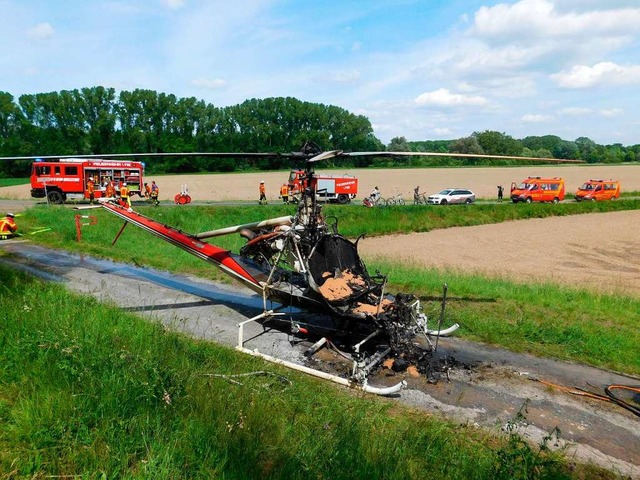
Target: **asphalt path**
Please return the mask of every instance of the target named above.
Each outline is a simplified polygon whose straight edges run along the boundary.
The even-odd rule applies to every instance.
[[[610,384],[640,384],[640,379],[581,365],[519,354],[455,338],[439,340],[437,357],[446,367],[436,385],[424,378],[382,370],[371,376],[370,383],[379,386],[391,385],[405,379],[409,386],[396,398],[388,401],[397,401],[441,415],[452,421],[475,424],[497,432],[513,428],[526,438],[538,443],[557,427],[561,432],[559,440],[550,443],[551,447],[565,448],[569,457],[584,462],[592,462],[632,478],[640,478],[640,419],[616,405],[569,394],[548,385],[576,386],[602,394],[604,386]],[[70,289],[116,305],[193,337],[213,341],[231,347],[238,344],[238,324],[263,312],[262,298],[241,287],[224,285],[208,281],[40,247],[22,239],[0,242],[0,263],[31,273],[47,281],[60,282]],[[245,326],[245,347],[292,362],[336,373],[347,371],[350,365],[332,350],[323,350],[311,361],[302,354],[311,344],[310,340],[292,335],[287,323],[277,325],[252,323]],[[290,311],[286,322],[315,321],[306,311]]]

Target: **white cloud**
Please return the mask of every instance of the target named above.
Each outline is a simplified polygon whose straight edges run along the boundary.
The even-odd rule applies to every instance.
[[[501,38],[507,36],[514,36],[518,38],[535,37],[547,38],[552,37],[570,37],[588,35],[593,36],[606,35],[619,36],[629,34],[634,34],[640,21],[640,8],[616,8],[612,5],[607,9],[594,9],[581,13],[577,13],[573,10],[564,13],[557,10],[553,1],[549,0],[521,0],[513,4],[501,3],[491,7],[482,7],[475,13],[475,21],[471,31],[481,37],[492,38]]]
[[[537,123],[546,122],[552,119],[552,117],[546,115],[536,114],[526,114],[521,117],[521,120],[524,122],[533,123]]]
[[[625,112],[622,109],[618,108],[615,108],[611,109],[604,109],[600,111],[600,114],[606,117],[616,117],[621,115]]]
[[[567,88],[584,88],[593,87],[599,85],[619,85],[640,83],[640,65],[634,65],[624,66],[609,62],[600,62],[592,67],[581,65],[575,66],[569,71],[564,71],[550,76],[559,86]]]
[[[638,36],[637,26],[640,22],[640,7],[631,8],[600,0],[599,5],[587,10],[568,9],[559,7],[562,0],[521,0],[513,3],[504,2],[490,7],[481,7],[476,11],[473,25],[465,32],[463,45],[449,59],[450,68],[455,71],[459,68],[466,70],[466,74],[494,75],[524,74],[532,71],[549,73],[574,65],[595,63],[627,46],[633,46]]]
[[[222,88],[226,86],[226,82],[221,79],[211,79],[199,78],[191,81],[191,84],[196,87],[206,89],[213,90]]]
[[[487,99],[481,96],[476,96],[452,93],[447,89],[441,88],[431,92],[424,92],[415,99],[415,103],[419,105],[452,106],[460,106],[469,105],[480,106],[485,105],[488,103]]]
[[[436,136],[443,137],[450,137],[453,133],[452,129],[446,128],[435,128],[434,127],[433,132]]]
[[[185,4],[187,0],[161,0],[161,3],[166,7],[170,9],[175,10],[182,8]]]
[[[568,107],[558,110],[558,113],[562,115],[573,116],[579,116],[588,114],[592,112],[592,108],[582,107]]]
[[[27,30],[27,35],[32,38],[39,39],[44,39],[53,37],[55,33],[54,28],[50,24],[45,22],[46,23],[41,23]]]

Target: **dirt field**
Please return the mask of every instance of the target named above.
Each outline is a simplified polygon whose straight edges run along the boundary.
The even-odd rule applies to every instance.
[[[360,253],[367,259],[386,256],[423,266],[472,273],[476,272],[496,277],[504,277],[524,282],[536,281],[560,283],[589,288],[603,292],[615,292],[640,296],[640,212],[636,211],[618,212],[515,221],[498,224],[435,230],[431,232],[373,238],[366,238],[359,243]]]

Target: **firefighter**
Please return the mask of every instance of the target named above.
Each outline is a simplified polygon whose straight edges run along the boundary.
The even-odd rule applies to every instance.
[[[15,216],[13,213],[7,213],[5,217],[0,220],[0,240],[5,240],[19,235],[15,232],[18,230],[18,227],[14,220]]]
[[[131,207],[130,193],[126,182],[123,182],[121,187],[120,190],[120,194],[122,202],[126,202],[126,204],[130,209]]]
[[[92,177],[89,177],[88,181],[87,182],[87,186],[86,191],[92,205],[94,203],[95,193],[95,183]]]
[[[281,188],[280,191],[280,196],[285,204],[287,204],[289,200],[289,189],[287,184],[283,183]]]
[[[109,179],[106,185],[105,192],[105,196],[108,198],[113,198],[115,195],[115,187],[113,181]]]
[[[146,201],[150,201],[151,200],[150,196],[151,192],[151,187],[145,181],[144,186],[144,194]]]
[[[263,205],[267,204],[266,192],[265,183],[263,179],[260,183],[259,188],[260,197],[259,198],[259,204]]]
[[[150,188],[150,200],[156,205],[154,206],[159,206],[159,202],[158,198],[159,194],[159,188],[154,180],[153,182],[152,180],[152,184]]]

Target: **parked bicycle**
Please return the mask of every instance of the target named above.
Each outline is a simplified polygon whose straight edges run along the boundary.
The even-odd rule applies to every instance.
[[[387,206],[401,205],[401,206],[405,205],[405,201],[403,198],[401,193],[399,193],[393,196],[385,200],[386,207]]]
[[[420,193],[419,191],[419,187],[415,187],[413,196],[414,204],[415,205],[427,205],[427,194],[425,193]]]
[[[413,204],[416,205],[426,205],[427,203],[427,195],[428,194],[424,193],[413,194]]]

